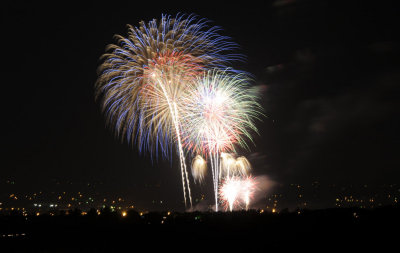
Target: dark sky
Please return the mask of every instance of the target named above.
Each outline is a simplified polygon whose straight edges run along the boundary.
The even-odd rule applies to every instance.
[[[244,153],[254,165],[254,175],[267,175],[280,184],[306,183],[318,180],[324,183],[363,184],[399,183],[399,117],[400,50],[398,26],[400,14],[391,2],[343,1],[279,0],[262,4],[239,1],[223,5],[201,2],[189,6],[167,3],[161,5],[144,1],[110,2],[102,5],[98,1],[84,5],[56,4],[52,5],[14,2],[1,7],[2,52],[1,85],[3,158],[1,162],[0,179],[13,178],[23,190],[38,189],[51,180],[105,182],[105,191],[131,195],[133,199],[153,198],[145,189],[146,185],[161,185],[154,194],[179,206],[182,200],[178,163],[159,160],[152,163],[149,156],[139,155],[136,148],[120,143],[106,126],[98,104],[94,100],[94,85],[100,56],[107,44],[114,43],[113,34],[126,35],[126,24],[137,25],[139,21],[159,18],[162,14],[195,13],[223,28],[222,34],[231,36],[241,47],[239,51],[247,56],[246,63],[238,63],[233,66],[254,74],[256,85],[263,85],[262,103],[268,117],[258,124],[260,133],[250,151]]]

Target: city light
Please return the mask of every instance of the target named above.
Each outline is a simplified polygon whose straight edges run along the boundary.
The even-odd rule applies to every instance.
[[[330,197],[326,199],[329,207],[342,208],[355,207],[363,209],[368,209],[391,205],[398,205],[400,196],[399,185],[381,185],[379,189],[371,191],[373,188],[369,186],[367,189],[364,185],[348,187],[344,185],[326,185],[320,183],[307,185],[293,184],[288,184],[285,187],[265,195],[264,200],[264,210],[269,210],[272,214],[274,208],[276,213],[287,208],[291,200],[294,210],[312,209],[316,208],[322,196],[320,190],[328,188]],[[131,209],[135,210],[137,207],[132,199],[122,195],[112,196],[100,195],[103,193],[97,192],[93,192],[89,193],[85,191],[65,192],[62,188],[59,192],[43,191],[34,191],[20,194],[16,201],[14,190],[4,193],[4,199],[0,199],[0,213],[5,214],[12,212],[23,214],[23,210],[30,214],[36,215],[36,212],[40,212],[40,215],[54,213],[56,216],[58,210],[63,210],[63,214],[75,209],[78,209],[88,213],[91,208],[95,209],[95,214],[102,213],[101,209],[106,207],[110,208],[112,212],[117,212],[121,215]],[[153,204],[162,204],[169,208],[169,203],[159,199],[155,199]],[[201,201],[210,201],[210,197],[201,193]],[[236,210],[241,209],[246,210],[244,203],[242,206],[237,206]],[[144,207],[139,207],[142,213],[141,216],[145,215]],[[242,195],[236,195],[238,201],[242,201]],[[166,216],[171,215],[173,211],[165,211]],[[82,201],[74,196],[85,196]]]

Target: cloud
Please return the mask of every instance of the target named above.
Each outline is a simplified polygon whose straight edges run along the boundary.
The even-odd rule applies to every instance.
[[[256,209],[259,208],[263,208],[265,205],[265,198],[272,190],[277,184],[276,182],[272,180],[266,175],[262,175],[254,177],[254,180],[256,184],[256,189],[254,193],[253,198],[251,201],[250,208]]]
[[[285,67],[270,75],[264,103],[270,122],[261,130],[264,141],[259,145],[263,150],[264,164],[271,176],[279,182],[295,182],[310,181],[317,178],[328,181],[345,181],[361,182],[377,180],[384,177],[383,173],[398,175],[395,169],[397,163],[393,150],[399,140],[396,129],[399,125],[396,115],[396,108],[400,108],[400,103],[394,96],[400,81],[399,68],[387,68],[375,62],[376,58],[363,49],[354,52],[338,47],[334,47],[323,51],[306,49],[305,53],[297,52],[289,63],[284,63]],[[365,62],[354,57],[363,54]]]

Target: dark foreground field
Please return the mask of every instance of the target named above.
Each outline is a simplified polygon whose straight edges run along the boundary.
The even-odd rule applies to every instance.
[[[238,252],[272,251],[289,249],[324,252],[333,250],[338,251],[347,251],[350,247],[355,250],[379,249],[380,252],[393,246],[395,253],[398,249],[398,245],[400,218],[400,206],[390,206],[369,210],[352,208],[332,209],[310,211],[271,213],[256,211],[225,213],[198,213],[148,213],[142,216],[134,211],[128,212],[125,218],[118,213],[105,212],[100,215],[90,212],[84,216],[74,213],[67,215],[42,215],[38,216],[4,215],[0,216],[0,252],[147,252],[172,250],[177,251],[197,251],[221,252],[225,251]]]

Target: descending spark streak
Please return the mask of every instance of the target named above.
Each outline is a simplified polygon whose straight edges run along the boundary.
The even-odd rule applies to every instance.
[[[192,202],[190,186],[188,177],[187,172],[185,158],[181,142],[180,126],[178,117],[178,112],[176,102],[172,102],[169,93],[168,93],[164,84],[165,82],[165,78],[163,78],[163,73],[158,73],[157,75],[157,70],[153,70],[155,71],[151,73],[150,77],[155,83],[159,85],[161,89],[169,108],[169,113],[171,117],[172,124],[175,129],[175,135],[177,143],[182,177],[183,190],[184,194],[185,206],[186,204],[186,191],[188,191],[189,199],[192,207]],[[169,79],[168,82],[170,84],[173,82]],[[187,189],[185,188],[187,184]],[[186,185],[185,183],[186,180]]]
[[[211,167],[213,182],[214,194],[216,206],[215,207],[215,211],[218,212],[218,194],[217,196],[218,190],[217,192],[218,187],[216,177],[216,169],[215,158],[211,152],[210,150],[209,155],[211,162]]]
[[[219,179],[218,177],[220,168],[219,163],[219,153],[217,152],[215,152],[211,155],[213,155],[214,167],[213,165],[214,173],[214,181],[213,179],[215,186],[214,184],[214,189],[216,205],[216,212],[218,212],[218,193]],[[217,147],[218,149],[218,146]]]
[[[187,189],[188,187],[189,198],[191,206],[192,206],[192,201],[190,185],[189,181],[188,174],[186,166],[185,158],[183,150],[182,145],[179,128],[179,123],[178,116],[179,118],[177,107],[175,102],[173,103],[174,107],[174,113],[175,123],[176,133],[178,144],[179,151],[181,162],[181,169],[183,173],[184,171],[185,177],[185,178],[181,179],[184,181],[186,178]]]

